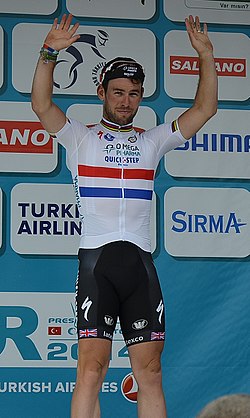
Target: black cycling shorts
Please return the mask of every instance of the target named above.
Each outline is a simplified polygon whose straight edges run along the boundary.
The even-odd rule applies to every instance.
[[[79,262],[79,268],[76,291],[77,325],[79,339],[88,338],[99,338],[112,340],[118,316],[120,321],[121,329],[127,346],[137,343],[164,340],[165,336],[165,323],[163,299],[157,274],[150,252],[145,252],[134,244],[126,241],[116,241],[94,249],[80,249],[78,254]]]

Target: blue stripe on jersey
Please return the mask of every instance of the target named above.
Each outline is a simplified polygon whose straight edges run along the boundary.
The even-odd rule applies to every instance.
[[[98,197],[117,198],[122,198],[122,189],[120,188],[112,188],[92,187],[80,187],[79,189],[81,198],[82,197]]]
[[[120,188],[115,188],[93,187],[80,187],[79,189],[81,198],[82,197],[91,197],[114,198],[122,198],[122,189]],[[136,189],[126,189],[125,187],[124,192],[124,198],[152,200],[152,194],[153,194],[152,190]]]
[[[126,198],[139,199],[152,200],[152,194],[153,194],[152,190],[136,189],[124,189],[124,197]]]

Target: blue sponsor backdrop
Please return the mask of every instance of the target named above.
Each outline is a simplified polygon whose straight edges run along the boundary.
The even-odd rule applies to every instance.
[[[166,251],[164,244],[164,193],[171,187],[220,187],[249,189],[249,180],[231,179],[174,178],[167,174],[162,160],[158,170],[155,188],[157,199],[157,244],[154,257],[159,274],[165,299],[167,323],[167,339],[163,359],[163,381],[170,418],[193,418],[205,403],[223,394],[238,392],[250,392],[250,373],[249,369],[250,349],[249,258],[224,258],[172,257]],[[75,367],[64,366],[75,353],[62,346],[57,347],[56,357],[60,367],[49,367],[50,356],[47,352],[48,367],[26,367],[25,361],[36,360],[36,340],[32,335],[39,323],[39,312],[25,310],[25,306],[14,310],[0,305],[0,358],[1,362],[0,395],[1,418],[10,418],[18,416],[22,418],[69,418],[70,403],[75,375]],[[0,279],[0,292],[4,301],[4,292],[13,293],[11,306],[20,305],[17,293],[73,293],[77,266],[77,256],[23,255],[15,253],[11,246],[11,190],[17,183],[71,183],[70,174],[66,167],[64,150],[59,146],[59,156],[57,168],[50,174],[36,174],[0,173],[0,186],[2,190],[2,237]],[[159,122],[163,122],[166,111],[171,107],[189,107],[191,100],[171,99],[164,90],[164,36],[170,29],[184,30],[184,22],[171,22],[164,14],[163,0],[156,0],[156,14],[150,20],[93,18],[78,18],[81,24],[144,28],[150,29],[157,38],[157,91],[143,102],[155,111]],[[0,91],[2,101],[30,102],[30,95],[16,91],[12,83],[12,29],[19,23],[51,23],[54,18],[68,12],[65,0],[58,0],[58,6],[52,15],[31,13],[23,14],[1,13],[1,25],[4,31],[4,53],[3,84]],[[114,367],[109,369],[100,394],[103,417],[136,417],[136,403],[126,400],[121,391],[122,380],[130,373],[129,367]],[[56,101],[65,112],[74,102],[100,104],[95,97],[75,97],[62,95],[55,97]],[[210,31],[242,32],[249,36],[249,26],[237,24],[209,24]],[[219,107],[233,109],[249,109],[249,100],[242,102],[220,102]],[[45,296],[43,309],[47,317],[51,316],[51,305],[47,306]],[[127,351],[122,347],[117,353],[122,359],[127,357]],[[16,359],[16,366],[9,367],[12,358]],[[246,120],[246,132],[249,132],[249,120]],[[134,392],[127,382],[127,392]],[[230,245],[230,237],[224,245]],[[147,0],[141,5],[147,7]],[[22,0],[16,0],[19,6]],[[47,329],[44,338],[48,338]]]

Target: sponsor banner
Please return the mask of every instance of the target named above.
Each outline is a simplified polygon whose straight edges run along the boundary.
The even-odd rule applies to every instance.
[[[75,16],[101,18],[135,19],[149,19],[155,14],[156,8],[156,0],[101,0],[103,1],[95,0],[82,0],[81,2],[77,2],[74,0],[66,0],[66,4],[68,11]]]
[[[81,230],[81,223],[74,192],[73,185],[69,184],[42,184],[20,183],[13,187],[11,194],[11,245],[14,251],[20,254],[36,254],[59,255],[77,255]]]
[[[48,173],[53,171],[57,165],[57,144],[44,129],[34,113],[31,109],[30,103],[12,102],[0,102],[0,109],[1,118],[0,123],[0,162],[1,172]]]
[[[165,249],[170,255],[180,257],[247,257],[250,253],[249,237],[250,231],[250,195],[248,191],[244,189],[230,188],[180,188],[173,187],[168,190],[165,195],[165,213],[164,217],[165,223]]]
[[[76,202],[73,185],[69,184],[42,184],[20,183],[13,187],[11,194],[11,245],[14,251],[20,254],[36,254],[59,255],[76,255],[78,251],[82,225]],[[156,248],[156,198],[153,194],[151,218],[151,231],[152,253]]]
[[[86,104],[74,104],[69,107],[67,111],[67,116],[80,121],[87,125],[88,124],[93,124],[97,123],[101,120],[103,107],[102,105]],[[155,127],[157,122],[155,112],[150,107],[146,106],[141,106],[134,119],[133,123],[135,127],[142,128],[146,130]]]
[[[1,13],[10,13],[19,14],[17,13],[26,14],[33,14],[37,15],[44,14],[46,15],[51,14],[56,11],[56,10],[58,6],[58,0],[42,1],[38,2],[33,0],[24,0],[20,1],[16,0],[0,0],[0,9]]]
[[[46,393],[60,394],[73,393],[75,387],[76,381],[71,381],[65,380],[61,381],[56,379],[51,380],[49,379],[43,380],[43,381],[38,378],[32,381],[30,376],[28,380],[24,375],[22,380],[15,380],[5,377],[6,380],[1,379],[0,384],[0,393],[2,394],[11,393],[12,395],[23,394],[48,394]],[[116,381],[109,381],[105,380],[102,384],[100,391],[102,394],[109,393],[117,393],[119,390],[119,383]]]
[[[245,24],[249,25],[250,17],[250,0],[237,0],[239,1],[227,0],[223,1],[219,0],[175,0],[174,2],[171,0],[164,0],[164,10],[165,14],[170,20],[177,21],[183,21],[190,14],[200,16],[201,21],[214,23],[237,24]]]
[[[170,175],[178,177],[190,177],[233,178],[250,179],[250,173],[249,157],[250,149],[250,132],[246,123],[250,116],[250,110],[218,110],[217,114],[202,127],[199,132],[183,145],[165,155],[165,169]],[[188,109],[184,108],[171,108],[166,114],[166,122],[170,122]]]
[[[21,293],[10,292],[6,293],[0,293],[0,322],[1,326],[0,343],[0,367],[61,367],[67,368],[76,366],[77,354],[77,335],[75,313],[75,303],[74,294],[70,293]],[[125,345],[119,323],[117,325],[114,334],[110,368],[129,368],[130,366],[127,347]]]
[[[0,88],[2,87],[3,83],[3,75],[4,69],[3,71],[4,65],[4,36],[2,27],[0,25]]]
[[[240,101],[247,100],[250,95],[250,86],[248,73],[248,69],[250,57],[250,45],[248,36],[242,33],[215,33],[213,32],[209,35],[213,44],[216,67],[219,83],[219,100],[235,100]],[[199,68],[199,62],[198,57],[195,51],[192,47],[186,32],[173,30],[167,33],[165,37],[165,89],[168,95],[174,98],[193,99],[197,88]]]
[[[2,234],[3,218],[3,205],[2,201],[3,197],[2,193],[2,189],[0,189],[0,249],[2,246],[3,241]]]
[[[96,95],[96,89],[99,82],[100,71],[108,60],[121,55],[134,58],[140,62],[145,69],[147,75],[145,86],[145,93],[146,97],[150,96],[155,92],[156,86],[156,38],[152,31],[146,29],[94,26],[80,26],[78,30],[80,37],[74,44],[65,50],[61,51],[54,74],[54,92],[58,94]],[[51,26],[43,24],[32,24],[22,23],[16,25],[13,30],[13,36],[12,55],[13,63],[12,78],[15,89],[21,92],[30,92],[32,80],[42,41],[45,37]],[[24,69],[20,74],[19,68]]]

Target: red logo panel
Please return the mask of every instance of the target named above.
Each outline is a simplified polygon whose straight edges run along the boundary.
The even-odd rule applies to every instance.
[[[246,77],[246,59],[242,58],[215,58],[215,63],[218,76]],[[197,57],[185,56],[170,56],[170,74],[176,74],[199,75],[199,60]]]
[[[15,121],[0,121],[0,152],[26,153],[45,154],[53,154],[53,140],[47,132],[43,128],[40,122],[24,121]]]

